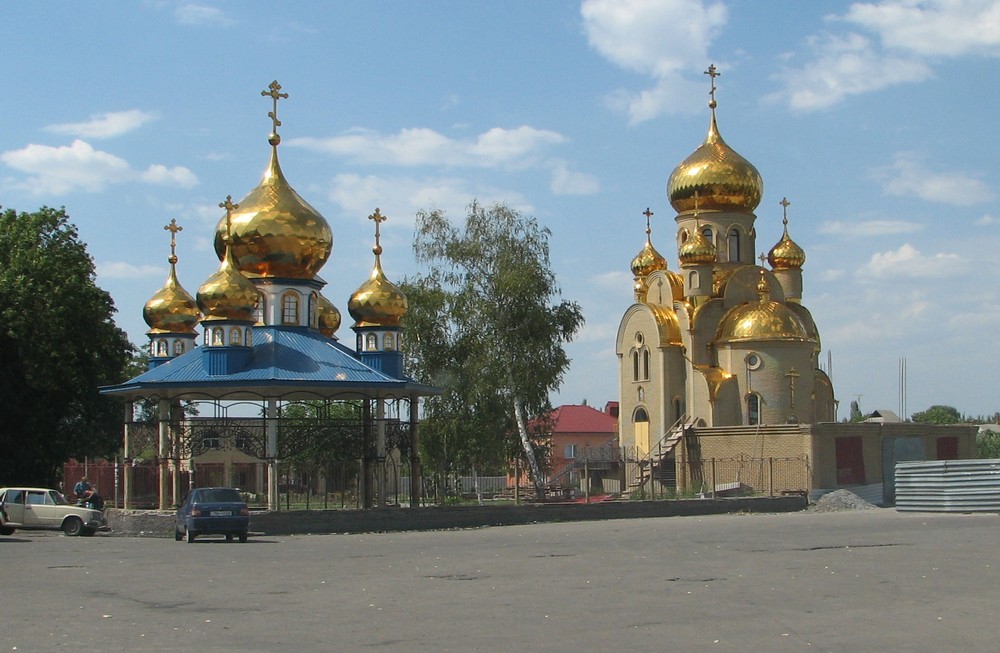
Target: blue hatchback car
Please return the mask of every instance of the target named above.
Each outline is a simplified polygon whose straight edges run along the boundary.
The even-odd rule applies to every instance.
[[[175,514],[175,540],[180,541],[186,537],[188,542],[194,542],[197,536],[210,534],[225,535],[227,541],[232,541],[234,537],[238,537],[240,542],[247,542],[250,519],[248,506],[236,489],[225,487],[204,487],[190,490]]]

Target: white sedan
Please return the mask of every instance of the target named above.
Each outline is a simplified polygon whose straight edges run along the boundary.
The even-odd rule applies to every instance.
[[[11,534],[17,529],[40,529],[61,530],[68,536],[90,536],[99,530],[108,528],[103,511],[72,504],[59,491],[42,488],[0,488],[0,505],[3,513],[0,517],[0,534],[7,535]]]

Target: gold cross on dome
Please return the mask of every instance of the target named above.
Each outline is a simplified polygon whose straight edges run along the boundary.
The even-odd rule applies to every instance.
[[[645,211],[641,213],[646,217],[646,232],[648,236],[651,232],[650,223],[650,219],[654,214],[648,206]]]
[[[280,93],[281,85],[275,80],[269,84],[268,89],[261,91],[261,96],[270,96],[273,101],[273,110],[267,114],[273,120],[273,126],[272,131],[276,133],[277,129],[282,123],[277,117],[277,103],[279,98],[286,99],[289,97],[289,93]]]
[[[788,220],[787,219],[787,208],[790,204],[786,197],[782,197],[784,198],[778,203],[783,207],[783,224],[787,225]]]
[[[716,91],[715,78],[721,75],[714,64],[710,64],[707,70],[702,73],[708,75],[711,77],[710,100],[710,107],[715,108],[716,104],[715,93]]]
[[[381,214],[378,206],[373,213],[367,217],[375,222],[375,238],[376,248],[380,249],[380,223],[386,221],[387,217]]]
[[[758,258],[761,262],[762,267],[767,260],[767,256],[763,253],[761,253]]]
[[[220,208],[224,208],[226,211],[226,221],[227,239],[229,239],[231,227],[231,212],[239,208],[239,205],[232,202],[232,196],[228,194],[226,200],[218,205]]]
[[[789,383],[790,399],[793,409],[794,408],[795,398],[795,379],[801,375],[796,371],[794,367],[791,367],[785,376],[789,379]]]
[[[176,219],[172,219],[171,222],[163,227],[166,230],[171,232],[171,258],[176,258],[175,253],[176,238],[175,237],[177,233],[183,230],[183,227],[177,224]]]

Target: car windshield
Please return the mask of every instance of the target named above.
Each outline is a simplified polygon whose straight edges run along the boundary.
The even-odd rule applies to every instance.
[[[242,499],[237,490],[229,488],[215,488],[211,489],[199,490],[194,497],[194,502],[211,503],[234,502],[242,502]]]
[[[66,505],[70,503],[65,497],[64,495],[56,491],[53,490],[49,492],[51,501],[49,502],[59,505]]]

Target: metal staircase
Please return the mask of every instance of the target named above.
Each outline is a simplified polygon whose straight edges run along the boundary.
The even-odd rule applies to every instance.
[[[667,430],[644,458],[638,461],[638,472],[629,485],[629,490],[645,495],[647,483],[651,492],[655,491],[654,482],[658,482],[662,485],[676,485],[676,473],[672,466],[669,470],[662,464],[675,449],[682,439],[687,429],[693,426],[696,420],[685,413]]]

